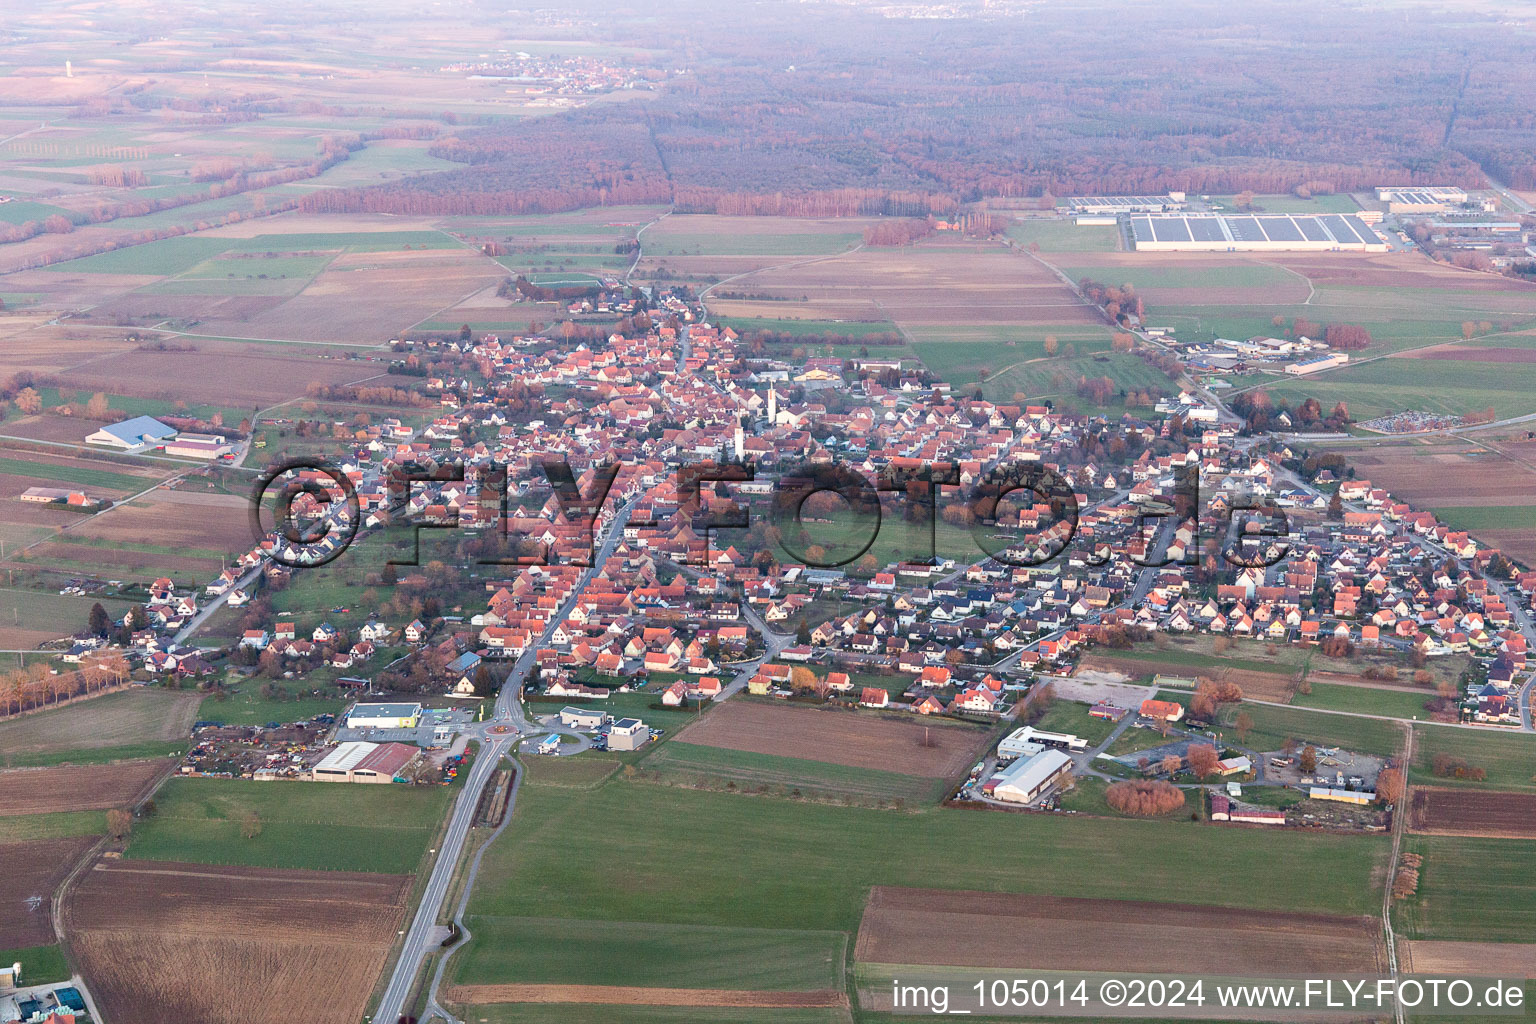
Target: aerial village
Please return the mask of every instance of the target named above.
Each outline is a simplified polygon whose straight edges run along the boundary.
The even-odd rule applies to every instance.
[[[1310,458],[1279,435],[1254,433],[1211,392],[1171,386],[1152,416],[1088,417],[962,395],[926,371],[880,355],[788,358],[707,323],[697,304],[664,292],[647,312],[617,295],[602,310],[621,313],[627,329],[596,338],[445,336],[394,344],[400,372],[418,380],[438,411],[350,428],[336,475],[304,468],[294,513],[326,528],[307,545],[273,530],[196,593],[156,579],[140,609],[70,641],[53,676],[11,683],[16,704],[55,688],[164,683],[206,686],[227,664],[255,677],[301,678],[317,670],[357,701],[349,713],[255,727],[200,721],[183,773],[359,781],[451,781],[480,706],[506,682],[583,748],[634,750],[665,734],[644,722],[645,709],[694,709],[733,697],[840,705],[855,714],[951,717],[995,725],[1001,744],[954,787],[954,799],[1042,808],[1072,772],[1227,783],[1220,814],[1276,824],[1285,817],[1236,803],[1240,781],[1312,787],[1313,795],[1361,805],[1386,763],[1332,751],[1253,749],[1215,729],[1221,707],[1242,698],[1241,684],[1168,668],[1140,686],[1094,662],[1095,652],[1163,647],[1192,636],[1395,661],[1367,669],[1389,684],[1447,656],[1464,656],[1466,669],[1428,695],[1425,718],[1518,728],[1536,577],[1332,462]],[[352,628],[263,608],[260,596],[344,552],[351,534],[423,538],[422,526],[456,538],[474,571],[454,574],[438,563],[371,566],[368,584],[413,595],[409,617],[373,612]],[[925,509],[915,495],[890,494],[876,543],[817,546],[776,528],[770,501],[786,475],[806,465],[844,465],[869,481],[944,463],[951,491]],[[984,514],[967,497],[1008,466],[1037,467],[1068,483],[1076,531],[1062,514],[1065,495],[1014,490]],[[1035,727],[1044,708],[1063,695],[1117,726],[1102,743]],[[193,636],[210,610],[255,602],[235,649],[211,651]],[[1262,503],[1287,517],[1283,529],[1255,537],[1241,510]],[[1158,735],[1119,755],[1104,752],[1131,727]],[[546,464],[568,465],[580,503],[559,492]],[[811,498],[800,509],[810,526],[839,527]],[[962,544],[932,542],[936,528],[969,530]],[[680,468],[714,466],[690,492]],[[541,752],[566,753],[553,732]],[[341,499],[341,476],[355,492],[355,505]],[[1198,507],[1180,497],[1198,479]],[[1234,544],[1258,558],[1228,558]]]

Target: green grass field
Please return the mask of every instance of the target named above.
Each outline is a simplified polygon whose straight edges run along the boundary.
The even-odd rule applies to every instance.
[[[1290,399],[1293,404],[1314,396],[1326,408],[1344,400],[1357,421],[1408,409],[1459,415],[1491,406],[1500,418],[1536,412],[1536,364],[1515,364],[1409,359],[1383,359],[1342,367],[1305,380],[1279,382],[1267,388],[1272,394]]]
[[[1302,214],[1355,213],[1361,209],[1349,194],[1321,195],[1306,199],[1290,194],[1255,196],[1253,203],[1254,212],[1264,214]],[[1220,204],[1228,214],[1236,212],[1234,196],[1211,196],[1213,203]]]
[[[731,750],[679,742],[665,744],[644,760],[644,771],[663,781],[737,787],[750,793],[762,788],[779,795],[795,794],[825,798],[847,796],[870,800],[904,800],[937,801],[944,787],[944,781],[809,760]]]
[[[173,237],[143,244],[96,254],[54,265],[46,269],[62,272],[170,276],[182,273],[228,249],[233,240],[198,235]]]
[[[842,987],[845,935],[840,931],[771,930],[626,921],[474,916],[465,921],[474,938],[455,963],[460,984],[542,983],[770,990],[810,990]],[[689,964],[685,981],[676,974],[679,964]]]
[[[1436,507],[1428,510],[1440,520],[1454,529],[1474,531],[1487,529],[1536,528],[1536,508],[1529,506],[1470,506]]]
[[[259,252],[292,253],[343,250],[354,252],[398,251],[407,247],[433,249],[454,248],[462,245],[454,238],[438,231],[388,231],[384,232],[327,232],[258,235],[248,238],[220,238],[203,234],[178,236],[92,255],[54,265],[47,269],[76,273],[137,274],[169,277],[186,273],[225,252],[255,253]],[[197,207],[186,207],[174,212],[176,221],[185,221]],[[126,229],[145,218],[129,218],[120,222]]]
[[[86,627],[92,605],[99,602],[113,619],[124,615],[134,602],[114,598],[58,594],[50,592],[0,587],[0,612],[10,624],[24,629],[55,630],[62,636]],[[5,735],[6,727],[0,724],[0,735]],[[6,751],[0,747],[0,759],[4,758]]]
[[[190,744],[188,738],[172,741],[150,741],[101,747],[70,746],[65,748],[39,751],[0,753],[0,767],[14,768],[27,767],[45,767],[63,764],[102,764],[130,760],[166,757],[179,757],[188,751]]]
[[[803,335],[818,334],[831,334],[857,337],[873,334],[898,332],[896,325],[888,321],[848,321],[805,319],[720,316],[715,320],[720,327],[730,326],[740,334],[761,330]],[[883,357],[884,347],[871,348],[871,357]]]
[[[21,476],[41,481],[43,485],[59,486],[65,484],[102,487],[133,493],[151,486],[155,482],[154,478],[87,467],[0,457],[0,473]]]
[[[1057,731],[1075,734],[1086,739],[1090,747],[1096,746],[1108,737],[1117,724],[1107,719],[1094,717],[1088,714],[1089,705],[1072,701],[1056,700],[1044,716],[1035,724],[1036,728],[1045,731]]]
[[[445,816],[453,790],[448,787],[196,779],[173,779],[157,794],[158,814],[137,826],[126,854],[129,858],[299,869],[403,873],[414,872]],[[249,840],[241,836],[242,822],[252,812],[261,822],[261,834]]]
[[[1536,930],[1536,884],[1530,867],[1536,862],[1536,842],[1518,840],[1428,836],[1412,836],[1404,848],[1423,857],[1417,896],[1396,903],[1401,930],[1409,937],[1460,940],[1527,942]]]
[[[1133,284],[1137,290],[1160,288],[1264,288],[1297,282],[1295,276],[1278,267],[1236,259],[1232,264],[1196,267],[1063,266],[1059,268],[1074,281],[1090,278],[1108,285]]]
[[[318,714],[339,713],[350,701],[339,695],[326,698],[302,697],[283,700],[268,700],[261,697],[259,690],[261,683],[256,680],[246,680],[240,684],[240,691],[221,700],[214,696],[206,697],[200,707],[198,715],[200,721],[217,721],[229,725],[261,725],[273,721],[288,723],[306,721]]]
[[[1132,650],[1118,652],[1112,649],[1094,650],[1094,657],[1110,662],[1127,659],[1137,662],[1152,662],[1169,666],[1170,670],[1189,669],[1188,675],[1207,673],[1224,668],[1289,674],[1295,671],[1305,659],[1300,648],[1280,644],[1274,657],[1264,654],[1264,644],[1248,641],[1233,642],[1223,653],[1216,654],[1204,638],[1196,637],[1188,647],[1177,641],[1167,648],[1139,645]],[[1132,663],[1127,672],[1137,667]]]
[[[529,757],[524,760],[525,772],[524,785],[582,789],[594,788],[614,774],[623,764],[618,758],[596,753],[589,753],[579,756],[563,757]]]
[[[249,238],[217,239],[229,252],[257,252],[294,253],[343,249],[356,253],[395,251],[407,248],[422,249],[448,249],[461,247],[462,243],[443,232],[428,230],[401,230],[378,232],[324,232],[259,234]]]
[[[1387,689],[1343,684],[1313,683],[1311,694],[1296,694],[1292,701],[1292,706],[1382,715],[1403,719],[1428,718],[1424,706],[1425,701],[1435,695],[1427,688],[1420,694]]]
[[[1021,246],[1037,246],[1040,251],[1046,253],[1073,252],[1113,252],[1119,249],[1120,233],[1118,226],[1078,225],[1071,218],[1062,220],[1024,220],[1008,228],[1006,234]]]
[[[0,844],[68,838],[104,834],[106,830],[105,810],[99,811],[70,811],[33,815],[0,815]]]
[[[1174,824],[1053,818],[936,809],[921,813],[842,807],[637,784],[617,780],[578,794],[533,788],[523,791],[514,828],[488,854],[471,910],[493,916],[542,916],[553,906],[568,907],[572,917],[817,931],[854,929],[862,912],[863,889],[870,884],[919,884],[998,891],[1051,892],[1062,895],[1143,898],[1150,885],[1192,902],[1367,914],[1375,899],[1370,873],[1384,855],[1385,843],[1358,837],[1225,832],[1218,836]],[[711,871],[655,871],[640,885],[615,885],[608,867],[618,864],[709,864]],[[1189,885],[1188,864],[1202,863],[1202,884]],[[956,858],[959,849],[987,850],[988,856]],[[1319,874],[1334,880],[1325,888],[1313,884]]]
[[[807,538],[803,543],[797,539],[776,544],[780,558],[796,561],[812,546],[822,547],[825,559],[853,566],[866,555],[872,556],[880,567],[903,561],[923,561],[932,555],[966,564],[981,558],[985,553],[972,538],[970,531],[941,520],[934,524],[913,522],[903,517],[893,499],[887,498],[882,501],[882,515],[877,525],[872,516],[859,515],[843,507],[828,522],[804,522]]]
[[[1402,747],[1402,727],[1392,721],[1354,717],[1292,707],[1280,707],[1244,702],[1238,706],[1227,705],[1221,713],[1223,727],[1230,736],[1232,723],[1239,711],[1246,711],[1255,723],[1246,745],[1252,749],[1266,751],[1279,749],[1287,738],[1322,746],[1337,747],[1356,752],[1389,755],[1399,752]]]
[[[0,962],[8,966],[19,962],[22,966],[22,984],[26,986],[68,981],[72,975],[61,947],[56,945],[0,950]]]
[[[69,212],[60,207],[45,203],[21,200],[15,200],[11,202],[0,204],[0,221],[17,225],[33,220],[42,221],[53,215],[61,214],[67,216]]]
[[[679,218],[670,218],[645,233],[643,240],[646,259],[694,255],[782,255],[787,257],[837,254],[853,248],[862,242],[862,234],[855,232],[810,232],[767,234],[747,233],[691,233],[686,230],[691,226]],[[672,230],[673,220],[677,220],[681,230]]]
[[[1411,780],[1421,784],[1520,790],[1536,790],[1536,737],[1514,732],[1426,725],[1415,726],[1413,759],[1410,769]],[[1487,781],[1480,783],[1435,776],[1432,770],[1433,757],[1441,752],[1465,759],[1470,766],[1483,768],[1487,773]]]
[[[1076,357],[1067,355],[1069,345],[1078,357],[1108,352],[1112,338],[1107,330],[1084,325],[1068,325],[1060,328],[1000,329],[982,336],[930,341],[918,340],[913,347],[915,353],[934,374],[956,386],[970,384],[980,379],[983,370],[990,378],[1020,364],[1046,369],[1063,367]],[[1048,335],[1057,338],[1059,354],[1053,360],[1045,353],[1045,339]]]
[[[593,790],[524,787],[512,827],[488,852],[470,907],[475,918],[504,922],[457,967],[459,981],[497,979],[534,981],[593,977],[569,973],[583,966],[618,984],[763,985],[762,971],[792,969],[805,985],[831,947],[830,940],[804,938],[801,955],[785,964],[748,964],[746,950],[775,948],[786,933],[812,937],[838,933],[852,941],[870,885],[921,885],[963,889],[1136,899],[1154,889],[1176,899],[1215,904],[1366,914],[1379,898],[1375,879],[1388,847],[1380,838],[1203,830],[1184,822],[1149,822],[1090,817],[1043,817],[936,809],[915,813],[649,785],[616,777]],[[691,952],[703,934],[674,926],[717,927],[729,964],[700,963]],[[1200,864],[1199,883],[1191,880],[1189,865]],[[642,875],[629,876],[618,866],[635,866]],[[559,912],[561,921],[531,923]]]

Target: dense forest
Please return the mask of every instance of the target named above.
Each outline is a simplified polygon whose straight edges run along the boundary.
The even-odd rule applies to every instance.
[[[439,213],[558,210],[604,203],[673,202],[679,210],[760,214],[942,216],[980,198],[1116,193],[1355,190],[1385,183],[1480,185],[1482,168],[1518,187],[1536,187],[1536,110],[1531,104],[1530,30],[1475,12],[1400,11],[1313,2],[1224,4],[1204,0],[1186,5],[1042,6],[978,9],[972,16],[941,19],[890,17],[857,5],[806,5],[681,3],[660,19],[594,12],[598,31],[649,53],[657,65],[689,67],[653,97],[487,126],[458,126],[435,143],[434,154],[466,164],[464,169],[362,189],[317,193],[305,200],[312,209]]]

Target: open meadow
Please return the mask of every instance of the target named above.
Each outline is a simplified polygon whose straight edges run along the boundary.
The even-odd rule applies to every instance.
[[[235,779],[179,778],[170,780],[157,796],[158,813],[137,826],[125,856],[134,860],[177,860],[216,865],[407,874],[416,871],[440,826],[453,792],[441,786],[367,785],[283,781],[265,782]]]

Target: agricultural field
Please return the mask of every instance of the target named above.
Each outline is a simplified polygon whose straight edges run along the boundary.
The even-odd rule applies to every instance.
[[[1045,253],[1111,252],[1119,250],[1121,233],[1117,226],[1078,225],[1069,217],[1064,219],[1024,219],[1007,228],[1006,235],[1018,245]]]
[[[643,760],[643,777],[677,784],[740,790],[744,792],[827,799],[852,797],[864,801],[937,801],[945,787],[944,781],[908,774],[832,764],[821,761],[698,745],[681,739],[665,744]]]
[[[1536,794],[1485,791],[1469,792],[1463,790],[1419,785],[1412,788],[1410,826],[1414,831],[1426,834],[1528,839],[1536,839]]]
[[[118,618],[126,612],[131,602],[105,597],[62,595],[49,591],[28,590],[17,587],[0,587],[0,641],[0,646],[7,650],[27,649],[70,634],[86,626],[92,605],[99,602],[110,615]],[[6,563],[18,570],[32,563],[31,557]],[[9,751],[0,750],[0,764]],[[38,551],[51,546],[50,542],[33,550]]]
[[[508,272],[494,261],[421,219],[284,215],[92,255],[12,277],[17,287],[36,286],[56,301],[70,294],[93,293],[97,323],[147,327],[206,337],[375,346],[498,283]],[[246,372],[237,362],[229,379],[265,381],[265,387],[291,387],[294,379],[326,379],[324,367],[298,378],[283,376],[280,366],[265,374]],[[259,389],[242,393],[240,399],[292,398],[293,392],[264,396]],[[91,365],[90,374],[108,374],[111,368]]]
[[[846,938],[841,931],[776,930],[624,921],[572,920],[555,918],[473,917],[467,923],[476,940],[457,963],[460,985],[516,984],[537,977],[546,985],[607,985],[664,988],[677,982],[676,964],[691,963],[687,988],[764,991],[841,989]]]
[[[1310,694],[1297,693],[1291,702],[1293,706],[1364,714],[1379,715],[1403,719],[1428,718],[1430,713],[1425,709],[1425,702],[1434,697],[1434,692],[1426,687],[1415,692],[1382,686],[1354,685],[1312,682]]]
[[[4,792],[4,802],[0,804],[0,817],[11,816],[43,815],[67,811],[99,810],[132,806],[148,794],[173,763],[167,759],[122,762],[108,765],[68,765],[45,768],[29,768],[0,771],[0,792]]]
[[[69,532],[67,542],[54,542],[36,549],[36,558],[48,562],[58,549],[98,548],[115,558],[132,554],[145,556],[146,564],[152,567],[154,556],[171,556],[174,567],[192,571],[204,567],[191,565],[191,559],[207,560],[209,571],[204,579],[215,577],[234,557],[247,551],[255,544],[250,524],[248,499],[236,494],[164,492],[153,494],[134,502],[108,509]]]
[[[846,1008],[733,1007],[623,1004],[621,1008],[613,1004],[589,1004],[520,1003],[474,1004],[475,1019],[486,1024],[847,1024],[851,1019]]]
[[[1491,407],[1500,419],[1536,412],[1531,388],[1536,387],[1536,365],[1525,363],[1428,360],[1389,358],[1367,361],[1363,360],[1297,381],[1283,381],[1265,389],[1296,404],[1314,397],[1326,408],[1343,401],[1357,421],[1406,410],[1461,415]]]
[[[125,856],[134,860],[175,860],[215,865],[406,874],[415,872],[444,819],[452,792],[448,787],[179,778],[171,780],[157,795],[158,813],[137,825]]]
[[[1371,917],[1254,911],[1176,903],[1069,898],[875,886],[861,921],[854,957],[860,964],[901,965],[925,964],[1036,970],[1209,974],[1264,976],[1266,971],[1299,975],[1330,972],[1374,974],[1387,964],[1378,922]]]
[[[897,329],[895,324],[888,321],[860,321],[808,320],[787,316],[781,319],[761,317],[717,317],[718,326],[732,328],[739,334],[762,330],[792,334],[818,334],[843,335],[855,338],[872,334],[895,333]],[[871,356],[886,357],[887,347],[871,348]],[[893,346],[895,350],[904,351],[902,346]]]
[[[569,892],[583,892],[580,919],[716,925],[730,927],[853,932],[862,913],[865,886],[941,877],[956,888],[1133,899],[1155,886],[1196,903],[1346,915],[1369,913],[1376,896],[1372,874],[1385,856],[1385,843],[1369,838],[1224,830],[1218,835],[1178,824],[945,810],[908,813],[653,786],[616,780],[586,792],[529,787],[520,796],[515,826],[488,852],[470,912],[489,917],[542,917]],[[709,872],[653,872],[644,886],[612,886],[605,866],[618,862],[708,863]],[[1196,860],[1208,866],[1201,886],[1187,886],[1187,865]],[[956,844],[994,852],[990,857],[955,860]],[[868,854],[881,849],[904,851],[898,862]],[[1336,882],[1322,889],[1312,884],[1320,871]],[[792,836],[793,856],[784,856],[786,836]],[[1091,874],[1078,870],[1085,861],[1097,865]]]
[[[724,316],[767,317],[793,315],[810,319],[857,320],[892,320],[905,329],[922,325],[947,327],[1100,323],[1098,316],[1049,271],[1026,254],[1006,251],[993,244],[954,239],[932,239],[899,248],[865,248],[848,254],[801,261],[746,274],[724,288],[752,295],[752,300],[714,300],[710,306]],[[769,310],[782,305],[783,313]]]
[[[274,1024],[292,1019],[292,1006],[303,1004],[305,1020],[349,1024],[359,1019],[404,917],[411,879],[403,875],[291,872],[248,868],[222,869],[183,863],[102,860],[70,890],[65,913],[72,948],[105,1015],[124,1024],[158,1024],[169,1016],[221,1024]]]
[[[296,686],[279,683],[282,694],[281,699],[266,699],[259,692],[265,681],[255,678],[245,678],[230,681],[224,696],[214,694],[203,698],[197,712],[198,721],[216,721],[228,725],[264,725],[271,721],[288,722],[307,721],[317,715],[329,713],[338,714],[351,702],[341,691],[331,690],[329,696],[312,696],[307,688],[300,694]],[[319,681],[310,676],[305,681],[312,685]]]
[[[1421,725],[1415,727],[1413,757],[1409,778],[1417,784],[1453,787],[1459,790],[1476,789],[1492,789],[1536,791],[1536,737],[1525,734],[1488,729],[1461,728]],[[1487,779],[1481,782],[1436,776],[1432,771],[1436,754],[1447,754],[1461,759],[1472,767],[1484,769]]]
[[[1536,845],[1525,840],[1442,836],[1413,836],[1405,841],[1404,850],[1423,856],[1418,894],[1395,903],[1399,932],[1409,938],[1505,942],[1528,942],[1536,923],[1536,885],[1531,884],[1530,869]]]
[[[1536,942],[1493,942],[1426,940],[1408,940],[1399,943],[1399,951],[1407,972],[1416,974],[1448,976],[1458,975],[1536,978]]]
[[[676,739],[686,744],[755,753],[781,759],[796,759],[936,779],[956,777],[974,762],[988,734],[983,729],[952,725],[925,726],[857,712],[738,700],[728,702],[679,733]]]
[[[311,382],[324,385],[348,384],[381,375],[388,367],[380,360],[336,359],[334,350],[290,345],[281,346],[212,340],[178,341],[176,351],[141,348],[110,355],[75,366],[59,376],[60,382],[84,392],[103,390],[156,401],[162,405],[144,411],[169,413],[175,400],[195,397],[176,385],[193,379],[199,382],[195,398],[222,408],[226,423],[231,427],[257,409],[302,396]],[[114,403],[129,412],[139,412],[118,401]]]
[[[1404,725],[1389,720],[1365,718],[1290,707],[1278,707],[1245,702],[1239,705],[1225,705],[1220,713],[1220,725],[1229,731],[1238,713],[1247,713],[1255,723],[1245,745],[1255,750],[1268,751],[1281,749],[1288,739],[1325,747],[1337,747],[1343,750],[1385,756],[1395,755],[1402,750]]]
[[[97,841],[94,836],[0,845],[0,932],[9,946],[46,946],[56,942],[52,918],[53,896],[62,882]]]
[[[494,1003],[642,1001],[678,998],[656,988],[684,984],[701,989],[693,1003],[722,1000],[716,980],[731,979],[730,990],[770,985],[775,999],[790,985],[803,999],[822,991],[828,969],[842,964],[833,935],[850,945],[859,929],[868,888],[941,878],[957,889],[1083,897],[1136,899],[1152,887],[1206,907],[1232,906],[1320,915],[1369,915],[1386,846],[1378,839],[1224,830],[1220,835],[1176,823],[928,809],[917,813],[687,789],[614,778],[593,789],[525,786],[512,828],[488,853],[470,907],[471,944],[450,963],[450,975],[478,1018]],[[688,950],[714,932],[732,962],[797,935],[788,959],[743,962],[721,972]],[[613,885],[610,864],[707,864],[709,870],[648,872],[644,886]],[[602,973],[603,983],[626,987],[620,995],[569,988],[573,962]],[[954,858],[956,845],[992,851],[983,858]],[[1201,885],[1188,885],[1187,865],[1207,865]],[[900,850],[897,860],[870,855],[871,850]],[[1328,888],[1313,885],[1319,871],[1334,880]],[[555,906],[571,908],[559,919],[548,918]],[[585,894],[574,906],[564,897],[573,891]]]
[[[617,757],[606,757],[596,754],[586,754],[581,756],[529,758],[525,763],[523,781],[525,785],[547,787],[582,789],[589,789],[601,784],[619,770],[623,763]]]
[[[0,722],[0,766],[17,767],[56,760],[125,759],[148,747],[159,754],[185,751],[202,696],[195,693],[134,686],[126,690]]]
[[[1529,509],[1536,505],[1536,472],[1528,464],[1536,445],[1520,436],[1471,440],[1435,438],[1385,445],[1340,448],[1359,477],[1391,491],[1399,499],[1431,511],[1446,524],[1471,531],[1476,538],[1525,563],[1536,563],[1536,537]]]

